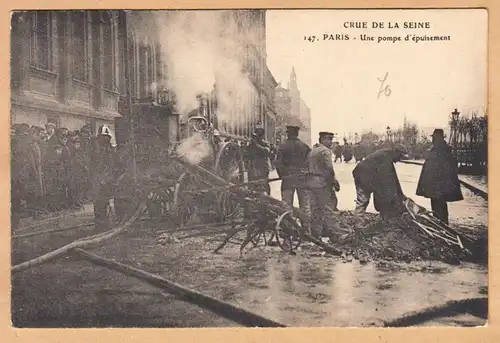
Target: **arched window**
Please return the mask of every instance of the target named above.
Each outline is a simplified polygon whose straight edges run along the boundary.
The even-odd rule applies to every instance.
[[[88,28],[87,17],[87,11],[72,11],[71,14],[72,36],[72,62],[73,78],[87,83],[89,79],[89,69],[88,60],[89,52],[87,32]]]
[[[52,36],[51,32],[52,28],[51,21],[52,17],[50,11],[33,11],[31,18],[31,30],[30,53],[30,64],[37,68],[49,71],[52,71]]]
[[[103,31],[102,29],[103,45],[102,44],[103,61],[103,66],[104,68],[102,77],[104,82],[104,89],[110,90],[117,91],[115,82],[114,43],[114,39],[113,32],[114,34],[112,18],[108,11],[103,11],[101,17]]]

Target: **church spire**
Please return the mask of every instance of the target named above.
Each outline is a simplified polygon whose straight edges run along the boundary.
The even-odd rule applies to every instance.
[[[296,75],[295,71],[294,66],[292,66],[292,70],[290,76],[289,89],[297,90],[298,89]]]

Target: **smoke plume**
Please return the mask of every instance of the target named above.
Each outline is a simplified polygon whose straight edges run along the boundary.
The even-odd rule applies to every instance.
[[[213,92],[215,84],[218,103],[218,116],[219,122],[225,122],[229,125],[243,124],[246,117],[255,108],[251,108],[251,94],[258,94],[248,75],[243,71],[246,51],[253,51],[251,46],[259,44],[257,28],[245,23],[245,17],[237,19],[234,14],[238,11],[149,11],[147,16],[143,12],[138,15],[132,25],[135,26],[135,31],[145,39],[155,38],[160,44],[162,59],[166,65],[166,74],[165,86],[176,94],[177,110],[182,114],[186,114],[198,106],[196,95]]]

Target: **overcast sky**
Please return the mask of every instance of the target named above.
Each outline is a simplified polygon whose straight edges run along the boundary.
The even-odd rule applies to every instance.
[[[307,10],[267,10],[267,62],[276,80],[286,87],[292,67],[295,67],[299,88],[306,103],[311,109],[313,141],[319,131],[328,130],[341,134],[366,130],[385,131],[386,126],[396,127],[402,125],[404,116],[423,127],[445,127],[451,112],[456,108],[463,113],[486,109],[487,57],[487,12],[483,10],[466,10]],[[450,41],[404,42],[369,42],[360,40],[361,33],[373,36],[400,36],[403,40],[406,34],[450,36]],[[429,22],[430,29],[404,29],[403,22]],[[323,41],[323,33],[334,34],[349,34],[350,40]],[[345,22],[367,22],[368,29],[344,28]],[[381,81],[387,73],[386,85],[391,89],[390,97],[382,93],[378,99]],[[384,29],[371,29],[373,21],[386,23]],[[311,43],[304,40],[304,36],[314,36],[321,40]],[[397,22],[401,28],[387,28],[389,22]]]

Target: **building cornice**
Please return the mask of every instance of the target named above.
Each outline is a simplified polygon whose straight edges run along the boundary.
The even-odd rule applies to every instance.
[[[11,108],[19,108],[34,111],[42,111],[54,114],[60,114],[107,120],[113,120],[122,116],[120,113],[106,109],[96,110],[73,103],[64,104],[56,101],[41,100],[40,98],[23,98],[19,99],[11,98]]]

